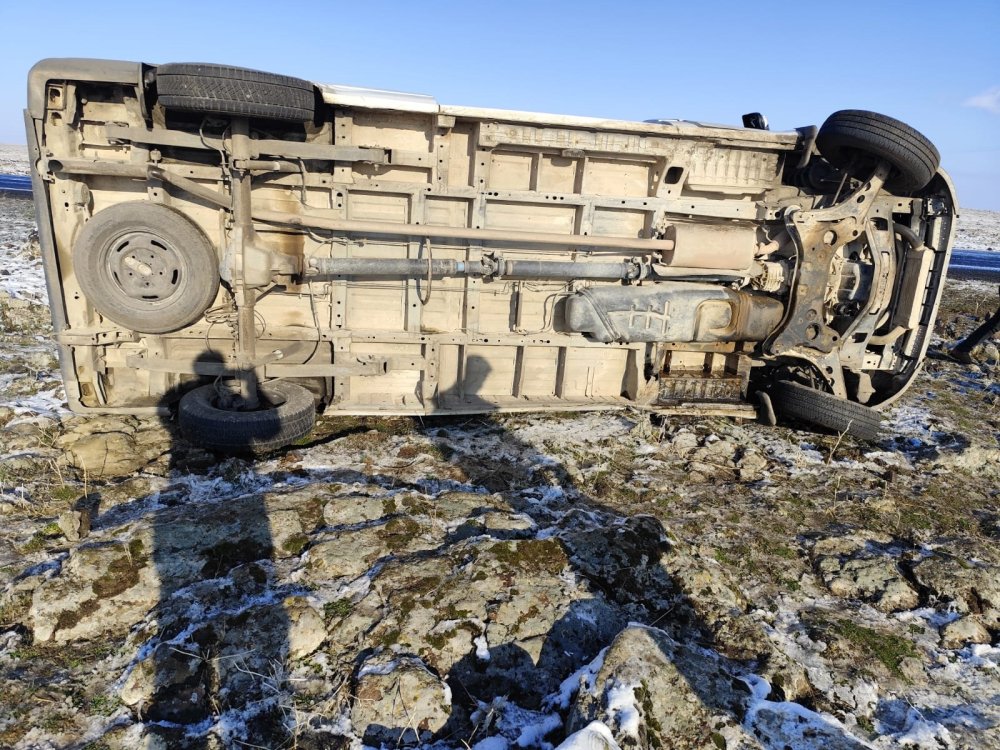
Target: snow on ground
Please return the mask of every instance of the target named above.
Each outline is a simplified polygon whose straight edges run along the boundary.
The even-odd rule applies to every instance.
[[[23,145],[0,144],[0,174],[4,174],[25,175],[29,174],[29,169],[27,151],[27,147]]]
[[[959,249],[984,250],[1000,251],[1000,212],[962,208],[960,210],[955,239],[955,247]]]
[[[41,258],[36,245],[27,241],[35,227],[33,204],[27,199],[0,194],[0,238],[0,290],[12,297],[42,304],[47,304],[47,298]]]

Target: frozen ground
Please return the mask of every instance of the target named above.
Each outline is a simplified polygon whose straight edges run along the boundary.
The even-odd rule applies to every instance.
[[[0,174],[16,174],[25,175],[29,173],[27,159],[27,150],[26,146],[20,145],[0,144]]]
[[[1000,250],[1000,212],[962,208],[960,213],[955,241],[955,248],[978,250]]]
[[[928,364],[905,399],[886,414],[888,436],[877,446],[787,429],[709,419],[654,422],[638,412],[426,421],[323,419],[312,442],[260,460],[218,460],[186,443],[169,423],[121,417],[79,418],[63,409],[28,201],[0,199],[0,679],[0,746],[21,750],[216,747],[351,748],[411,745],[488,750],[571,748],[961,749],[1000,748],[1000,367],[992,354],[970,368],[947,359],[943,349],[997,306],[995,288],[970,281],[949,284]],[[968,241],[991,243],[987,228]]]

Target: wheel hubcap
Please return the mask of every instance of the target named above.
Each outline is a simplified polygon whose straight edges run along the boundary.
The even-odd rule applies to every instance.
[[[125,295],[131,299],[152,303],[164,301],[177,292],[182,281],[183,264],[177,251],[157,236],[147,233],[130,233],[118,239],[109,252],[106,261],[106,271]]]

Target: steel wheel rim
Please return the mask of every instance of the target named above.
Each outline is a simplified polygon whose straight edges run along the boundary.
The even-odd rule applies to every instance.
[[[126,232],[109,243],[103,259],[102,270],[111,286],[132,304],[139,303],[149,310],[167,306],[178,293],[185,282],[186,265],[181,254],[160,236],[147,232]]]

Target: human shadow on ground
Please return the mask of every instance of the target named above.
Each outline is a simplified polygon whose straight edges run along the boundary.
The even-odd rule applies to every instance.
[[[292,587],[275,579],[274,543],[262,493],[254,489],[253,467],[237,460],[230,463],[231,471],[216,483],[181,482],[158,496],[152,523],[153,547],[151,556],[160,585],[159,601],[153,613],[156,630],[143,647],[146,659],[136,669],[145,670],[145,697],[136,708],[150,735],[158,736],[170,749],[201,750],[211,747],[239,745],[231,734],[235,726],[248,728],[254,746],[286,747],[289,735],[281,699],[288,651],[289,619],[281,601]],[[192,461],[190,448],[169,416],[163,419],[173,439],[168,467],[171,477],[192,479],[191,470],[207,472],[227,459],[200,451],[199,460]],[[160,402],[164,409],[174,411],[181,388],[170,391]],[[218,352],[207,350],[195,362],[217,364],[224,361]],[[218,494],[233,495],[235,485],[237,496],[219,502]]]
[[[448,462],[462,471],[471,487],[502,495],[512,509],[531,518],[538,534],[558,540],[573,575],[586,581],[594,598],[573,601],[567,612],[554,623],[533,655],[515,643],[490,643],[488,660],[473,652],[461,659],[442,678],[448,683],[453,699],[452,717],[442,731],[419,739],[472,744],[483,736],[469,733],[481,730],[488,707],[507,700],[535,712],[567,708],[551,703],[561,681],[596,657],[630,622],[655,626],[686,647],[733,651],[732,644],[719,641],[720,620],[714,630],[704,621],[685,586],[664,563],[674,546],[662,522],[651,514],[631,515],[578,486],[564,467],[490,417],[443,418],[426,423],[423,434],[437,443]],[[739,724],[744,717],[749,691],[734,675],[763,668],[768,652],[752,653],[743,649],[733,661],[720,654],[718,662],[726,668],[713,676],[709,664],[690,659],[674,659],[676,652],[664,650],[662,655],[673,663],[706,713]],[[496,409],[481,390],[491,368],[482,358],[471,357],[462,386],[439,396],[439,402],[478,413]],[[412,727],[376,727],[366,740],[416,741]],[[685,741],[692,747],[712,747],[712,726],[689,726]],[[525,582],[515,580],[499,586],[510,590]],[[745,613],[729,609],[727,623]],[[663,737],[670,745],[680,737]],[[649,717],[654,724],[666,717]]]

